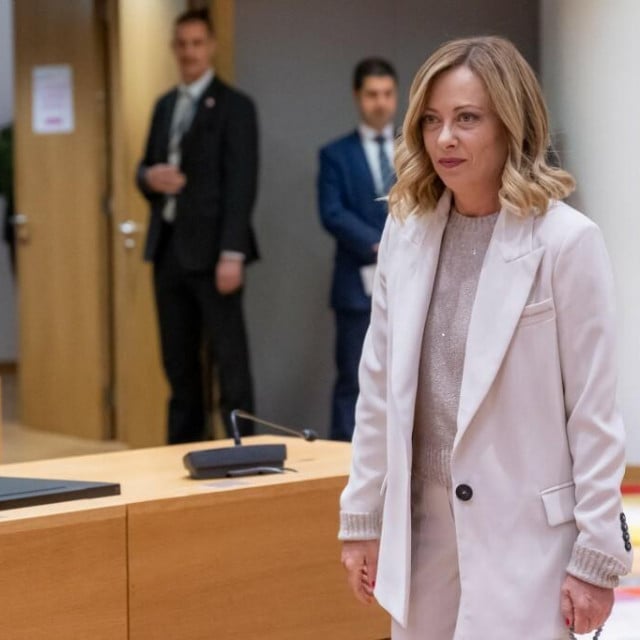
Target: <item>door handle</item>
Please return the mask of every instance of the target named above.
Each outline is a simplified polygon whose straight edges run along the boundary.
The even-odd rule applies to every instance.
[[[120,222],[118,226],[120,232],[124,237],[123,244],[126,249],[131,250],[136,247],[136,240],[135,236],[142,231],[142,225],[141,225],[130,219]]]
[[[22,243],[25,243],[29,241],[30,235],[28,225],[29,220],[26,214],[20,213],[16,213],[11,219],[11,223],[14,227],[15,231],[15,236],[18,241]]]

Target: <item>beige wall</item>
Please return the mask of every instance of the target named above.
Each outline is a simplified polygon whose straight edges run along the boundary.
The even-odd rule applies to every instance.
[[[603,231],[612,260],[617,285],[619,313],[620,373],[619,397],[628,432],[628,456],[631,463],[640,465],[640,395],[638,388],[640,357],[640,197],[640,119],[638,115],[640,100],[640,75],[637,68],[640,55],[640,3],[634,0],[541,0],[541,67],[544,86],[551,110],[553,128],[557,132],[564,163],[577,177],[579,187],[572,203],[597,222]]]

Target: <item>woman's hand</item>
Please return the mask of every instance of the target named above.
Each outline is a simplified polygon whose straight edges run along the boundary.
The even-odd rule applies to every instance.
[[[579,634],[587,633],[595,630],[604,624],[611,612],[614,600],[613,589],[594,586],[568,574],[561,589],[561,610],[568,626],[573,626],[574,631]]]
[[[341,560],[347,572],[348,583],[356,598],[366,604],[372,603],[374,599],[373,594],[376,578],[379,547],[379,540],[344,541],[342,549]]]

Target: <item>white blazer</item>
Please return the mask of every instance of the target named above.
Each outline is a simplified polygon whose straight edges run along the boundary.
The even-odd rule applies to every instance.
[[[615,327],[612,271],[598,226],[567,205],[557,201],[544,216],[521,218],[502,210],[485,256],[470,320],[451,468],[453,488],[465,483],[473,489],[471,501],[454,500],[461,587],[461,598],[455,640],[522,637],[531,640],[566,638],[566,627],[560,613],[560,589],[575,544],[585,551],[598,570],[620,575],[629,571],[632,559],[622,535],[620,485],[625,467],[623,426],[616,407]],[[422,337],[451,198],[447,191],[432,213],[410,216],[403,224],[390,217],[382,237],[372,304],[371,324],[363,348],[350,480],[341,497],[342,522],[375,522],[381,518],[380,552],[375,593],[377,600],[402,626],[406,625],[409,599],[411,548],[410,480],[412,461],[412,435]]]

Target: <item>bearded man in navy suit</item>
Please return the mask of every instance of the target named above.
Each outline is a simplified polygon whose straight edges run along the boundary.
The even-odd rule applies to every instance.
[[[336,354],[337,376],[333,393],[331,429],[331,439],[350,440],[353,435],[355,407],[358,394],[358,367],[371,309],[370,285],[376,262],[378,246],[387,215],[387,205],[384,198],[395,181],[393,167],[394,119],[397,107],[397,74],[387,61],[377,58],[367,58],[355,67],[353,82],[354,99],[360,116],[360,124],[356,130],[322,148],[320,152],[320,169],[318,179],[318,196],[320,216],[324,227],[336,240],[335,264],[330,302],[336,316]]]

